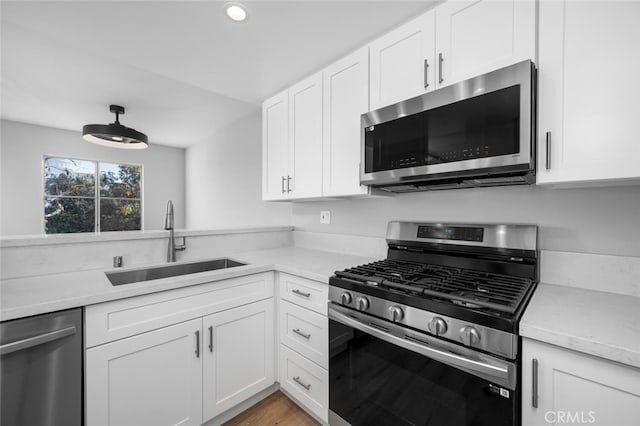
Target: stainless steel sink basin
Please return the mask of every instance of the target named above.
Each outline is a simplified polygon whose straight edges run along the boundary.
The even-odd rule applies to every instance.
[[[110,281],[114,286],[134,283],[151,280],[190,274],[201,272],[244,266],[246,264],[225,258],[212,260],[185,264],[170,265],[137,270],[118,272],[106,272],[105,274]]]

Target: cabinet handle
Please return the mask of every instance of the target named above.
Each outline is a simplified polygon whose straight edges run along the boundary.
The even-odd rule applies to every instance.
[[[196,339],[196,348],[195,353],[197,358],[201,357],[200,356],[200,332],[198,329],[195,333]]]
[[[442,52],[441,54],[440,52],[438,55],[439,62],[438,66],[439,78],[439,83],[441,83],[444,81],[443,76],[443,61],[444,61]]]
[[[428,79],[428,70],[429,66],[428,61],[427,59],[424,59],[424,87],[426,90],[429,86]]]
[[[297,377],[293,377],[293,380],[301,386],[307,390],[310,390],[311,386],[311,384],[305,384],[305,383],[301,381],[299,376],[295,376]]]
[[[532,405],[534,408],[538,408],[538,359],[532,359]]]
[[[286,178],[283,175],[282,177],[281,188],[283,195],[286,192],[284,186]]]
[[[311,295],[311,293],[307,293],[300,291],[302,290],[297,289],[293,289],[292,292],[298,295],[302,296],[306,298],[309,298]]]
[[[551,132],[549,131],[547,132],[546,133],[546,168],[548,171],[551,167]]]
[[[209,326],[211,327],[208,327],[209,333],[209,341],[210,339],[209,345],[209,349],[212,354],[213,350],[213,326]]]
[[[292,333],[293,332],[299,335],[308,340],[309,340],[311,336],[312,335],[303,333],[300,329],[292,329]]]
[[[290,187],[292,177],[291,176],[287,176],[287,192],[291,192],[293,190]]]

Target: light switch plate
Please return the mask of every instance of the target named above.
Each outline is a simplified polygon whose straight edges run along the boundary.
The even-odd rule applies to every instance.
[[[330,224],[331,222],[331,218],[330,211],[321,211],[320,214],[320,223],[323,224]]]

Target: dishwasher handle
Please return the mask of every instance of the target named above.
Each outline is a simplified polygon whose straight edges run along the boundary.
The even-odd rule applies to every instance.
[[[0,346],[0,355],[4,355],[47,343],[53,341],[72,335],[76,333],[76,326],[71,326],[65,328],[42,334],[32,337],[5,344]]]

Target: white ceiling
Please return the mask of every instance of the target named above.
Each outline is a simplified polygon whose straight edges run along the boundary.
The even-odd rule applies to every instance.
[[[119,104],[127,108],[121,123],[148,134],[151,143],[181,147],[207,141],[214,132],[258,110],[263,100],[355,49],[432,5],[433,1],[245,1],[250,18],[244,23],[231,22],[224,14],[222,1],[3,1],[1,5],[1,52],[2,82],[1,117],[7,119],[78,131],[87,123],[105,124],[114,121],[107,105]]]

